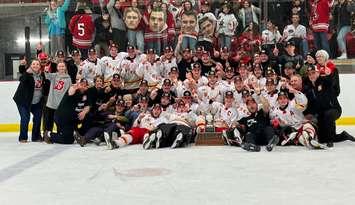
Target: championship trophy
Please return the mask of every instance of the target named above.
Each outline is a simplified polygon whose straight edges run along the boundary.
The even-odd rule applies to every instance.
[[[205,131],[208,132],[215,132],[214,121],[214,117],[211,113],[207,113],[205,117],[206,121],[206,127]]]

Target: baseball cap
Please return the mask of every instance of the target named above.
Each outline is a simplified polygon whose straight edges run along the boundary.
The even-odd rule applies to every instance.
[[[192,64],[192,69],[198,68],[196,69],[201,69],[201,64],[197,62],[196,62]]]
[[[150,48],[151,49],[147,49],[146,53],[149,54],[155,54],[155,50]]]
[[[186,97],[191,97],[192,95],[190,91],[186,90],[185,92],[184,90],[183,96]]]
[[[171,97],[170,93],[166,92],[165,91],[162,95],[162,99],[163,97],[167,97],[170,98]]]
[[[164,50],[165,52],[169,52],[173,51],[173,48],[170,46],[166,46]]]
[[[38,54],[38,59],[40,60],[44,60],[48,59],[48,55],[44,52],[42,52]]]
[[[225,53],[229,52],[229,48],[226,46],[225,46],[220,50]]]
[[[124,108],[125,104],[125,101],[121,99],[117,101],[116,102],[116,106],[123,106]]]
[[[178,68],[174,66],[173,68],[172,66],[170,72],[179,72]]]
[[[134,46],[130,45],[128,45],[127,48],[127,50],[134,50],[136,48]]]
[[[234,96],[232,91],[227,91],[225,94],[226,99],[228,97],[234,97]]]
[[[114,43],[110,44],[109,48],[110,46],[110,50],[112,48],[118,48],[118,45]]]
[[[319,72],[319,69],[314,65],[308,65],[307,70],[308,72],[312,71],[316,71]]]
[[[146,85],[147,86],[148,85],[148,81],[146,80],[142,80],[140,84],[141,85]]]
[[[64,57],[65,56],[64,51],[60,50],[56,52],[56,56],[59,57]]]
[[[139,102],[144,102],[142,101],[147,102],[150,100],[146,97],[146,96],[142,96],[139,100]]]
[[[171,80],[169,79],[164,79],[163,84],[164,85],[171,85]]]
[[[121,78],[121,76],[119,74],[115,73],[116,74],[113,74],[112,80],[117,80],[115,79],[120,80]]]
[[[250,92],[248,90],[244,90],[243,89],[242,94],[243,97],[250,96]]]
[[[287,92],[285,91],[281,91],[278,93],[278,97],[282,96],[286,96],[285,97],[289,98],[289,96]]]
[[[96,50],[94,48],[90,48],[88,51],[88,54],[96,54]]]
[[[73,56],[77,55],[81,55],[81,54],[80,50],[76,49],[74,49],[71,54]]]
[[[242,78],[238,75],[238,76],[235,77],[234,80],[236,83],[238,81],[243,82]]]
[[[295,46],[295,45],[294,41],[291,40],[286,42],[286,47],[289,46]]]

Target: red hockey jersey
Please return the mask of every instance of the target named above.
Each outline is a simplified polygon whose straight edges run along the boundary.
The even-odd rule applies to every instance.
[[[92,19],[91,15],[87,14],[78,14],[74,16],[73,16],[69,24],[69,29],[72,35],[73,35],[73,39],[72,42],[75,47],[80,48],[90,48],[94,39],[95,26]]]
[[[311,9],[310,20],[310,25],[313,31],[316,32],[328,32],[329,25],[329,21],[331,9],[331,5],[333,4],[333,0],[310,0]]]

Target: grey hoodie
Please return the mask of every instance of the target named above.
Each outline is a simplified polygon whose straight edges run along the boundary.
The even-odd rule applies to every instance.
[[[108,4],[107,5],[107,9],[111,17],[111,24],[112,28],[114,28],[122,31],[126,31],[126,27],[124,22],[123,19],[123,14],[119,11],[117,11],[114,7],[116,0],[110,0]]]
[[[46,106],[52,109],[57,109],[64,95],[72,84],[70,76],[68,74],[62,75],[57,74],[59,73],[45,73],[45,77],[51,82],[50,84],[50,88],[47,102]]]

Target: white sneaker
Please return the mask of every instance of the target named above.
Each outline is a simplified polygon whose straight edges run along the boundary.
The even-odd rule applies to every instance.
[[[336,59],[347,59],[347,53],[342,53],[341,56],[340,56]]]

